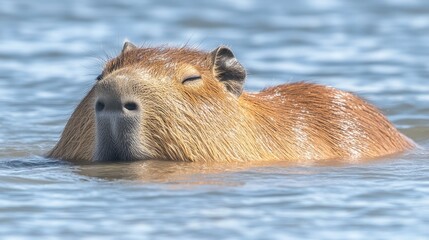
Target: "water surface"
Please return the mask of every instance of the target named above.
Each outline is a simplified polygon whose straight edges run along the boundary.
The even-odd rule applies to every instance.
[[[429,219],[429,74],[429,2],[422,0],[341,1],[337,0],[267,1],[141,1],[85,0],[47,1],[2,0],[0,11],[0,176],[0,239],[267,239],[427,239]],[[304,164],[272,163],[264,165],[244,165],[219,166],[153,161],[119,164],[79,165],[40,157],[55,144],[72,110],[91,87],[105,60],[118,53],[125,38],[139,44],[167,44],[178,46],[187,43],[209,51],[222,44],[230,46],[249,73],[246,89],[254,92],[271,85],[302,80],[325,84],[357,93],[377,105],[400,130],[418,143],[422,148],[401,155],[364,163],[326,164]]]

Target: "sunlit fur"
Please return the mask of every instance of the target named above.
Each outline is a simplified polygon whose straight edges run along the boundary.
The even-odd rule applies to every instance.
[[[413,147],[414,143],[402,135],[376,108],[353,94],[325,86],[307,83],[296,83],[281,85],[266,89],[258,93],[242,93],[239,97],[227,91],[224,84],[216,79],[216,67],[213,63],[212,53],[186,48],[137,48],[124,52],[107,63],[101,76],[102,80],[98,81],[78,106],[70,118],[58,143],[49,153],[49,157],[78,161],[92,161],[95,147],[95,118],[94,107],[98,92],[102,88],[109,88],[122,94],[137,94],[143,109],[139,124],[141,128],[135,132],[137,137],[130,144],[138,146],[143,158],[160,159],[177,161],[216,162],[280,160],[291,161],[334,159],[367,159],[400,152]],[[203,80],[188,84],[182,84],[183,77],[196,73],[201,74]],[[125,89],[121,84],[129,84]]]

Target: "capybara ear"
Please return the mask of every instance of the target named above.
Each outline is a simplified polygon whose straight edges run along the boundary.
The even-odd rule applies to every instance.
[[[232,52],[229,48],[224,46],[220,46],[211,52],[213,65],[213,72],[217,79],[225,85],[226,89],[238,97],[240,96],[243,90],[243,87],[246,76],[246,72],[243,66],[237,60]]]
[[[127,40],[124,44],[121,52],[122,54],[132,50],[137,49],[137,47],[135,45],[128,41]]]

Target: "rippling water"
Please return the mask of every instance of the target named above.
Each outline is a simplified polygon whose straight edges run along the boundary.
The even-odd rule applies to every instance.
[[[0,173],[0,239],[90,238],[95,239],[324,239],[425,239],[429,236],[429,120],[429,2],[422,0],[341,1],[337,0],[273,1],[225,1],[126,1],[101,0],[47,1],[2,0],[0,10]],[[400,130],[420,144],[421,148],[403,155],[368,163],[296,166],[275,162],[268,166],[216,166],[152,161],[120,164],[78,165],[39,157],[55,143],[71,112],[93,83],[105,59],[118,53],[125,38],[138,43],[182,45],[188,43],[210,51],[222,43],[231,46],[249,73],[247,89],[253,91],[279,83],[306,80],[356,92],[381,108]]]

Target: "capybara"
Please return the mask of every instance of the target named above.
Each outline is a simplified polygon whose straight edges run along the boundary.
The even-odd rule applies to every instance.
[[[351,93],[320,85],[302,82],[287,84],[271,87],[256,93],[244,92],[243,87],[246,77],[246,71],[228,47],[221,46],[211,52],[206,52],[186,47],[177,48],[163,47],[139,47],[127,42],[118,56],[108,61],[92,88],[76,108],[66,126],[57,145],[48,153],[48,157],[77,161],[112,161],[157,159],[177,161],[209,162],[260,161],[299,161],[341,159],[367,159],[401,152],[412,148],[416,145],[396,129],[377,108]]]

